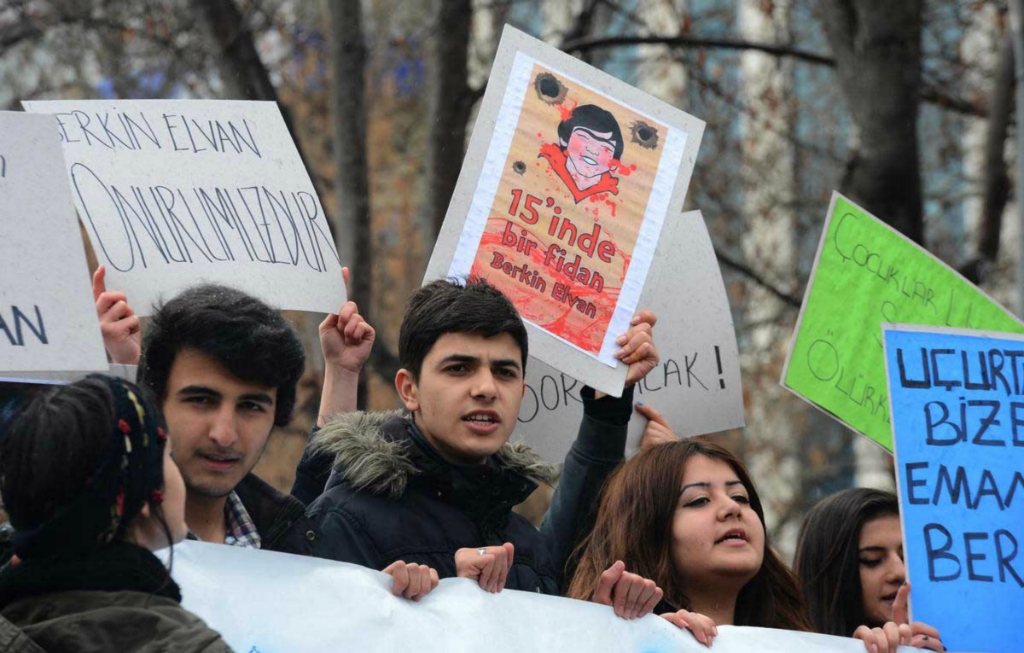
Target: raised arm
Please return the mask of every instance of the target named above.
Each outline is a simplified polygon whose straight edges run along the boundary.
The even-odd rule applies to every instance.
[[[324,380],[317,424],[310,436],[296,470],[296,477],[291,491],[292,495],[307,505],[311,504],[322,492],[329,477],[333,460],[329,454],[312,452],[309,446],[318,428],[324,425],[331,415],[357,410],[358,381],[360,372],[370,354],[375,337],[375,330],[359,314],[357,305],[353,302],[348,302],[341,306],[337,314],[328,315],[318,328],[325,362]],[[343,266],[342,271],[347,284],[349,280],[348,270]]]
[[[330,415],[356,410],[359,375],[372,350],[375,334],[373,327],[362,318],[355,302],[350,301],[341,306],[338,313],[328,315],[319,327],[320,342],[325,362],[324,380],[317,425],[322,426]],[[346,283],[349,279],[348,268],[342,268]]]
[[[128,303],[125,293],[118,291],[107,291],[105,284],[105,267],[100,265],[93,276],[93,294],[105,348],[114,363],[138,365],[141,353],[141,327],[140,320]]]
[[[592,525],[601,489],[609,474],[624,458],[628,422],[632,413],[633,389],[636,383],[654,368],[661,359],[653,342],[653,327],[658,318],[649,311],[643,311],[633,318],[631,328],[618,340],[621,347],[616,356],[630,366],[623,395],[619,398],[603,395],[586,386],[581,391],[584,407],[584,414],[577,437],[566,457],[560,481],[540,530],[548,542],[552,557],[560,572],[565,573],[573,551]]]

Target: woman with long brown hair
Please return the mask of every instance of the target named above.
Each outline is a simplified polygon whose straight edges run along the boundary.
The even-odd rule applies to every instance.
[[[567,594],[571,597],[591,601],[603,572],[620,560],[630,572],[655,581],[665,594],[657,613],[679,626],[689,628],[700,642],[710,645],[717,624],[754,626],[805,631],[812,630],[795,577],[769,545],[762,506],[751,479],[741,462],[730,451],[706,438],[696,438],[650,447],[625,463],[608,480],[594,528],[580,546],[581,558]]]
[[[944,651],[939,632],[933,627],[920,622],[908,623],[906,605],[910,588],[906,581],[898,499],[894,493],[865,488],[852,488],[834,494],[817,503],[808,514],[800,531],[794,565],[801,582],[810,618],[817,632],[836,635],[851,635],[868,640],[873,633],[875,639],[938,651]]]

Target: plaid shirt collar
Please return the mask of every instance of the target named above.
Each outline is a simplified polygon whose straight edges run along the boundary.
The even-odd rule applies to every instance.
[[[232,491],[228,496],[225,505],[226,533],[224,543],[228,545],[257,549],[261,549],[261,538],[245,507],[236,492]]]

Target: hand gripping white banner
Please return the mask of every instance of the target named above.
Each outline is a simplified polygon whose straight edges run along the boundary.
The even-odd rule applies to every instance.
[[[172,575],[182,588],[184,607],[201,617],[238,653],[298,653],[331,651],[445,653],[559,652],[564,653],[708,653],[690,634],[653,615],[632,622],[616,617],[610,607],[580,601],[511,590],[489,595],[468,579],[448,579],[419,603],[396,597],[390,593],[391,577],[354,565],[286,554],[188,541],[174,547]],[[854,639],[750,627],[720,627],[712,649],[716,653],[865,653],[864,644]],[[919,650],[901,646],[900,652],[908,653]]]

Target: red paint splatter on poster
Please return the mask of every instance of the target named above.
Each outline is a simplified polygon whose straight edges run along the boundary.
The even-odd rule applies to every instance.
[[[617,174],[623,177],[628,177],[637,170],[637,166],[634,164],[628,165],[617,159],[613,159],[610,164],[614,169]]]
[[[621,277],[617,279],[605,278],[601,288],[579,276],[570,277],[565,272],[556,270],[555,261],[545,266],[546,246],[541,245],[548,237],[545,231],[547,224],[543,222],[535,226],[528,226],[517,220],[510,221],[506,216],[495,216],[490,218],[481,239],[480,246],[470,274],[487,280],[507,294],[525,318],[586,351],[598,354],[622,289],[611,284],[620,284],[630,263],[623,257]],[[539,244],[527,254],[502,243],[502,234],[507,224],[511,224],[517,237],[523,236]],[[500,269],[501,262],[520,268],[527,266],[526,280],[544,279],[544,289],[523,281],[523,276]],[[592,304],[595,315],[591,317],[579,309]],[[564,263],[571,261],[576,253],[573,248],[565,247],[568,251]],[[622,256],[622,250],[614,240],[608,238],[617,255]],[[580,268],[588,268],[585,255],[580,261]],[[499,268],[493,267],[498,260]]]
[[[559,112],[561,121],[565,121],[569,119],[578,105],[578,101],[574,100],[571,100],[571,106],[567,106],[567,103],[560,103],[555,106]]]

